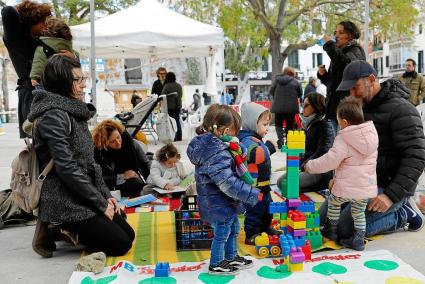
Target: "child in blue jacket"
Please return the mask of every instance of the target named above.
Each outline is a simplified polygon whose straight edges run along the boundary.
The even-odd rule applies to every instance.
[[[242,122],[242,131],[240,131],[238,137],[242,145],[247,148],[247,155],[248,169],[254,180],[253,186],[257,187],[263,194],[263,200],[252,207],[248,207],[245,215],[244,228],[246,237],[245,244],[254,245],[255,237],[264,232],[270,235],[280,234],[281,232],[271,228],[272,215],[269,212],[269,206],[272,199],[270,193],[271,161],[270,156],[277,150],[272,142],[268,141],[264,143],[262,139],[267,134],[271,119],[271,112],[263,106],[253,102],[242,104],[241,110]]]
[[[241,118],[230,106],[214,104],[209,107],[202,124],[197,130],[198,136],[193,139],[188,146],[187,153],[190,160],[195,166],[195,175],[198,198],[197,199],[200,215],[203,220],[210,223],[214,230],[214,236],[211,247],[211,254],[209,270],[209,274],[228,275],[235,275],[241,270],[253,266],[253,261],[237,255],[237,237],[240,231],[240,227],[237,215],[244,212],[244,203],[254,206],[262,197],[260,191],[243,181],[249,174],[240,163],[242,156],[231,154],[236,152],[241,153],[240,149],[234,149],[240,144],[227,142],[234,141],[241,125]]]

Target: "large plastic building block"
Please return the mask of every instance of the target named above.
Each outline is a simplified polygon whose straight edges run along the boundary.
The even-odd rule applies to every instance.
[[[298,221],[294,222],[294,221],[288,218],[287,221],[287,226],[289,226],[294,229],[296,230],[301,229],[306,229],[306,221]]]
[[[290,209],[292,208],[296,209],[301,204],[301,200],[298,198],[292,198],[286,197],[288,198],[286,202],[287,203],[287,207]]]
[[[301,263],[305,261],[305,257],[304,252],[303,252],[301,247],[296,247],[298,248],[292,248],[290,252],[290,263]]]
[[[312,229],[316,227],[315,224],[315,218],[314,214],[309,214],[307,215],[306,216],[306,228],[308,229]]]
[[[287,145],[288,149],[305,149],[305,135],[304,131],[288,131],[287,140]]]
[[[306,233],[306,238],[310,243],[312,250],[315,250],[321,247],[322,247],[322,236],[320,232],[321,231],[311,231]]]
[[[302,248],[303,251],[305,256],[305,260],[311,260],[312,249],[311,248],[310,242],[307,239],[305,243],[305,244]]]
[[[294,241],[296,246],[298,247],[302,247],[305,246],[306,240],[305,236],[300,236],[298,237],[294,237]]]
[[[293,229],[293,228],[289,226],[285,227],[287,228],[288,233],[292,234],[295,237],[306,236],[306,232],[307,233],[305,229]]]
[[[312,201],[302,201],[299,207],[298,206],[298,211],[305,213],[314,213],[315,211],[314,202]]]
[[[306,219],[305,215],[301,212],[297,210],[290,210],[288,213],[288,219],[290,219],[295,222],[302,221],[306,221]]]
[[[292,167],[299,167],[300,163],[299,164],[299,160],[287,160],[287,168]]]
[[[265,246],[269,245],[269,238],[267,234],[263,232],[261,235],[256,237],[254,243],[255,241],[255,246]]]
[[[170,273],[170,267],[168,262],[165,262],[163,263],[160,262],[156,264],[155,269],[155,277],[168,277]]]
[[[289,271],[292,272],[303,271],[303,263],[289,263]]]
[[[283,234],[281,235],[280,236],[280,243],[282,250],[282,256],[286,257],[287,256],[289,255],[291,248],[296,248],[296,246],[292,236],[288,234]]]
[[[280,220],[286,220],[287,218],[287,213],[281,213],[280,216]]]
[[[285,202],[271,202],[269,206],[269,214],[280,213],[286,213],[288,210],[287,206]]]
[[[278,245],[280,244],[279,237],[278,235],[270,235],[268,236],[269,238],[269,245]]]
[[[287,220],[286,219],[284,220],[280,220],[280,225],[281,229],[282,229],[287,226]]]

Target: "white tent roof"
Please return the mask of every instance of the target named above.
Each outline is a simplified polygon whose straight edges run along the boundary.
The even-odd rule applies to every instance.
[[[165,58],[205,56],[214,53],[218,48],[223,46],[224,36],[221,28],[205,24],[194,20],[169,9],[155,0],[143,0],[136,5],[111,15],[96,20],[95,25],[96,58],[143,58],[150,57]],[[87,56],[90,52],[90,22],[72,27],[74,49]]]

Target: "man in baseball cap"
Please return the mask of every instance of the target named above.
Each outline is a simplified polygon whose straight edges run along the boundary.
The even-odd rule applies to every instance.
[[[377,73],[371,65],[365,61],[353,61],[344,69],[342,81],[337,90],[350,91],[350,95],[362,100],[365,120],[372,120],[379,135],[379,144],[376,173],[377,177],[378,195],[370,200],[365,213],[367,221],[366,237],[382,233],[392,232],[405,227],[410,231],[420,231],[425,223],[425,218],[417,207],[413,198],[418,180],[425,167],[425,140],[421,118],[417,110],[408,100],[410,93],[408,88],[401,82],[395,79],[388,79],[382,83],[378,82]],[[353,222],[350,212],[350,206],[346,206],[341,213],[341,218],[337,228],[342,237],[350,238],[353,234]],[[320,210],[321,218],[326,214],[327,202],[325,202]]]

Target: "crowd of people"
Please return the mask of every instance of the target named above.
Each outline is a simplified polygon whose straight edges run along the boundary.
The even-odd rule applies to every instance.
[[[253,260],[237,255],[237,239],[240,229],[238,214],[245,213],[245,244],[253,245],[255,237],[262,232],[275,235],[282,233],[271,227],[272,216],[267,212],[271,199],[271,155],[285,144],[283,122],[286,131],[294,129],[294,117],[299,114],[306,137],[305,153],[300,160],[300,193],[327,189],[331,192],[320,210],[323,235],[347,247],[359,250],[364,250],[364,238],[401,229],[417,231],[423,227],[425,220],[412,198],[419,178],[425,167],[425,139],[421,117],[414,106],[421,103],[425,96],[422,76],[415,71],[415,62],[410,59],[406,62],[406,72],[399,78],[379,83],[376,71],[365,59],[365,53],[356,40],[361,36],[358,29],[351,21],[342,21],[337,26],[334,38],[324,35],[324,49],[332,60],[328,69],[320,65],[317,76],[327,88],[326,94],[318,90],[318,80],[313,77],[304,93],[293,68],[287,67],[276,77],[270,90],[273,103],[270,110],[253,102],[242,104],[240,114],[229,106],[234,100],[227,91],[222,93],[221,104],[203,103],[209,106],[195,137],[187,146],[187,154],[194,167],[200,217],[211,225],[214,231],[209,268],[209,274],[232,275],[253,265]],[[131,249],[135,234],[111,192],[119,190],[123,197],[133,197],[154,193],[154,188],[171,190],[187,176],[177,148],[171,143],[162,147],[151,162],[138,142],[129,135],[122,124],[113,120],[102,121],[90,132],[87,121],[96,113],[93,105],[85,103],[86,80],[76,53],[72,49],[72,36],[68,27],[63,21],[52,17],[50,5],[25,1],[15,7],[8,6],[3,9],[4,41],[18,75],[19,121],[21,138],[32,134],[41,169],[53,159],[54,167],[43,182],[35,231],[32,245],[35,252],[44,257],[52,257],[56,247],[52,228],[60,228],[91,252],[102,251],[111,256],[123,255]],[[182,86],[176,82],[176,75],[162,67],[157,70],[157,78],[152,87],[152,94],[167,94],[168,113],[177,123],[176,141],[182,140],[180,117],[182,106]],[[273,119],[276,127],[277,143],[263,140]],[[198,89],[194,95],[194,109],[201,107],[201,96]],[[30,133],[24,133],[22,126],[25,120],[35,129]]]

